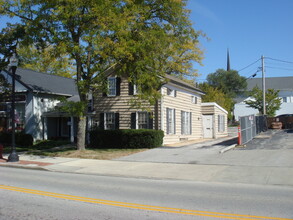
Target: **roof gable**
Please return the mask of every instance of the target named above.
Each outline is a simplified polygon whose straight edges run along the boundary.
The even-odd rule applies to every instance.
[[[53,94],[64,95],[68,96],[77,95],[78,93],[74,79],[67,78],[49,74],[42,73],[35,71],[27,69],[17,68],[16,73],[16,81],[20,82],[22,84],[32,91]]]

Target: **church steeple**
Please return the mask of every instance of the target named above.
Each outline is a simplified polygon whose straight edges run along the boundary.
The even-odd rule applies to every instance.
[[[227,49],[227,71],[230,71],[230,60],[229,53],[229,49]]]

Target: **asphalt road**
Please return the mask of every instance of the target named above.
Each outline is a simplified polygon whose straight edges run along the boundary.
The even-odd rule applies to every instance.
[[[293,219],[293,187],[266,186],[237,184],[203,183],[197,182],[143,179],[112,177],[79,174],[61,173],[33,170],[0,167],[0,220],[18,219],[27,220],[40,219],[44,220],[51,219],[164,219],[269,219],[281,220],[281,218]]]

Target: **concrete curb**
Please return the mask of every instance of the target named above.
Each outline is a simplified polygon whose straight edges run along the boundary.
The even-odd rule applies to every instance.
[[[49,170],[45,168],[40,166],[33,165],[29,165],[15,164],[0,164],[1,167],[5,167],[16,168],[26,169],[39,170],[43,170],[47,171]]]
[[[237,145],[238,144],[235,144],[231,145],[219,151],[220,154],[221,152],[221,154],[226,152],[236,147]]]

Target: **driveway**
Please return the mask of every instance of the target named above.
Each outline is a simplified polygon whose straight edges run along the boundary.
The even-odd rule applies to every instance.
[[[244,166],[257,167],[293,167],[293,130],[270,130],[259,135],[243,148],[235,148],[222,154],[219,153],[220,150],[230,145],[237,143],[237,138],[233,138],[227,141],[211,141],[203,143],[200,143],[178,148],[170,147],[163,147],[150,150],[117,159],[117,160],[122,161],[152,162],[165,163],[193,164],[212,165]]]
[[[166,163],[192,164],[207,164],[212,163],[214,159],[220,157],[219,151],[230,145],[237,143],[237,138],[233,137],[229,137],[227,138],[203,142],[181,147],[162,147],[153,149],[139,153],[116,159],[116,160],[123,161],[149,162]]]

